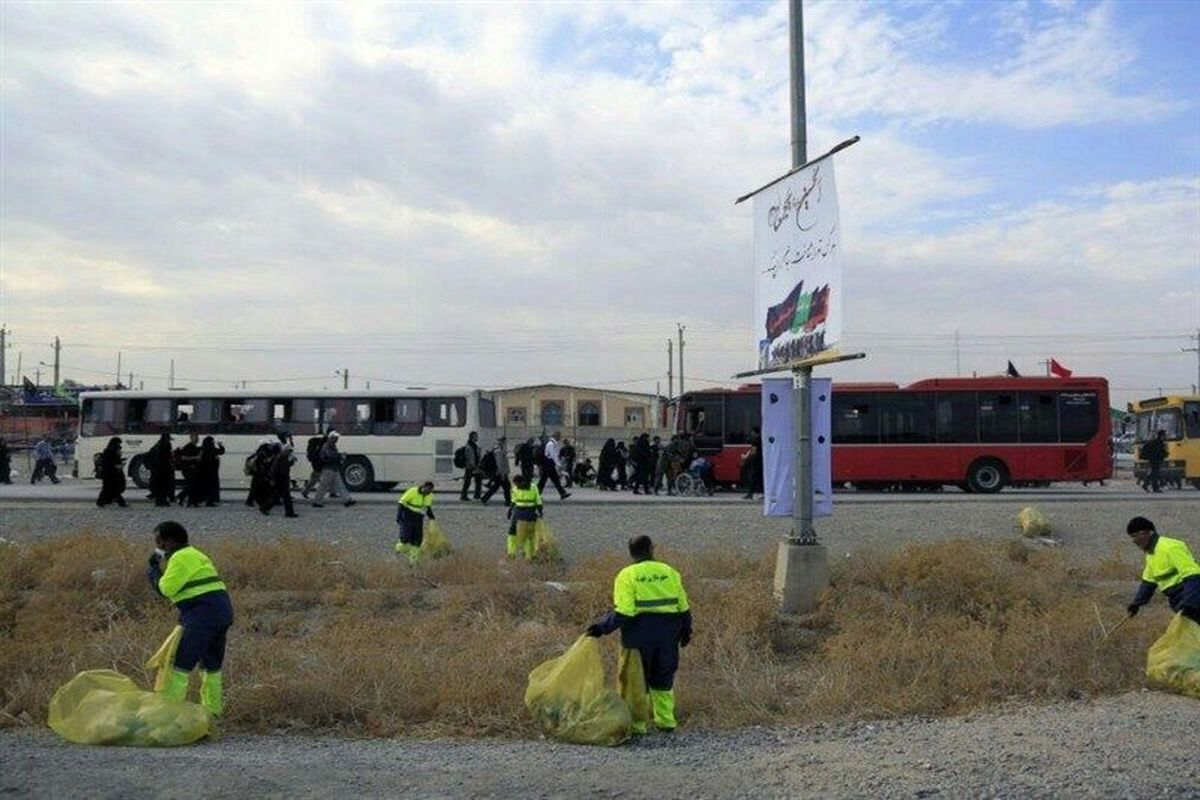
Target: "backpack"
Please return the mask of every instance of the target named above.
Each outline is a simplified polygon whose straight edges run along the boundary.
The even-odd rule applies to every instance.
[[[484,474],[490,476],[495,475],[497,468],[497,463],[494,451],[490,450],[481,458],[480,467]]]
[[[466,447],[462,446],[455,450],[453,458],[453,463],[455,467],[461,469],[467,467]]]
[[[309,439],[306,446],[306,456],[309,462],[316,468],[320,468],[320,451],[326,439],[320,436],[316,436]]]

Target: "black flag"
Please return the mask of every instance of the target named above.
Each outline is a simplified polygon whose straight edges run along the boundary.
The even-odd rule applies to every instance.
[[[1020,374],[1015,367],[1010,359],[1007,363],[1007,375],[1011,377],[1020,377]]]

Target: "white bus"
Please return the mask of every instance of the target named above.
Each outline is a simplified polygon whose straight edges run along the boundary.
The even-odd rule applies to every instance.
[[[308,438],[335,430],[339,433],[339,449],[345,457],[343,476],[351,491],[364,491],[431,479],[443,490],[462,475],[453,465],[454,450],[466,444],[469,431],[479,431],[481,448],[490,446],[496,435],[495,406],[491,396],[479,390],[440,392],[421,390],[393,391],[310,391],[293,393],[241,391],[101,391],[82,394],[75,469],[80,477],[93,476],[93,460],[112,436],[121,436],[128,475],[142,489],[149,485],[149,471],[142,458],[165,430],[172,435],[175,449],[185,444],[190,433],[213,437],[226,448],[220,465],[221,486],[249,486],[243,465],[263,438],[283,434],[292,437],[297,459],[293,477],[301,483],[309,474],[305,455]]]

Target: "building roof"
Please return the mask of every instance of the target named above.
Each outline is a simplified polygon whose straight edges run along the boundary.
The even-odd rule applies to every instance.
[[[659,399],[659,395],[613,388],[609,387],[590,387],[564,384],[545,383],[539,384],[492,389],[494,393],[537,390],[535,389],[564,389],[589,392],[606,393],[612,393],[638,396],[653,399]]]

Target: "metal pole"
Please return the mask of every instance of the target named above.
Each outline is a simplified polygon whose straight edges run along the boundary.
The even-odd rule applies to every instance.
[[[343,389],[348,391],[349,375],[348,368],[343,370],[342,374],[343,380]]]
[[[685,325],[677,323],[678,333],[678,352],[679,374],[679,395],[681,396],[685,393],[684,384],[684,335]]]
[[[116,378],[116,384],[119,389],[121,384],[120,378],[121,376],[121,365],[122,355],[121,351],[118,351],[117,358],[117,363],[115,376]]]
[[[56,390],[59,385],[60,379],[60,361],[61,345],[59,337],[56,335],[54,342],[54,365],[53,369],[54,381],[53,385]]]
[[[1200,391],[1200,329],[1197,329],[1195,336],[1196,342],[1196,347],[1188,348],[1181,348],[1181,352],[1195,352],[1197,355],[1197,391]]]
[[[797,168],[807,162],[806,107],[804,72],[803,23],[802,0],[790,0],[789,26],[790,36],[791,96],[791,112],[792,168]]]
[[[794,371],[795,384],[793,409],[796,437],[794,459],[794,482],[793,515],[794,527],[791,538],[797,544],[817,544],[817,535],[812,522],[813,516],[811,417],[811,389],[812,367],[802,367]]]
[[[132,371],[130,371],[128,383],[126,388],[133,389],[134,375]]]
[[[169,382],[168,389],[174,389],[175,375],[175,362],[174,358],[170,359]]]
[[[673,346],[673,340],[668,338],[667,342],[668,348],[668,400],[673,399],[674,393],[674,382],[673,371],[674,367]]]
[[[961,377],[961,362],[960,339],[960,332],[956,329],[954,334],[955,340],[955,351],[956,373],[956,377]]]
[[[4,384],[7,380],[6,365],[5,360],[6,338],[7,332],[5,326],[0,326],[0,385]]]

